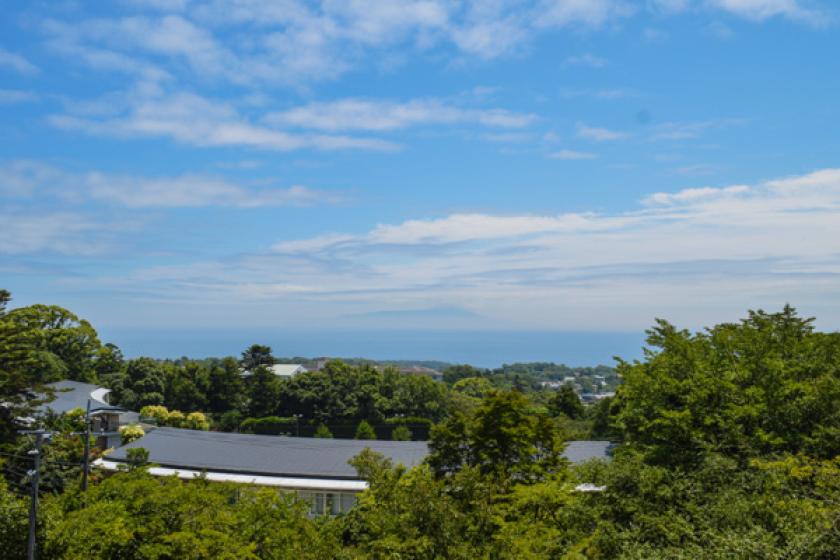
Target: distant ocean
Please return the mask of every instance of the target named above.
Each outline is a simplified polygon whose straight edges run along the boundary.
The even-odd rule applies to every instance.
[[[571,366],[613,365],[613,355],[629,360],[641,357],[644,333],[605,332],[509,331],[360,330],[290,330],[248,329],[244,330],[99,328],[102,341],[116,343],[128,358],[147,356],[158,358],[237,356],[252,343],[270,344],[276,357],[359,357],[380,360],[436,360],[453,363],[467,363],[481,367],[498,367],[504,363],[542,361],[564,363]]]

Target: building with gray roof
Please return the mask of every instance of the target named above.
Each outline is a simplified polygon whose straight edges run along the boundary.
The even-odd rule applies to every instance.
[[[50,412],[61,415],[76,410],[86,411],[89,402],[92,425],[92,432],[97,438],[97,446],[104,448],[114,447],[120,444],[120,427],[132,423],[139,422],[139,415],[118,406],[112,405],[107,401],[109,389],[95,385],[71,380],[63,380],[47,384],[53,391],[54,399],[39,406],[39,412],[43,414]]]
[[[96,464],[106,469],[115,470],[128,462],[128,451],[141,447],[149,452],[150,474],[161,476],[177,476],[186,480],[201,476],[212,481],[244,483],[275,487],[288,491],[295,491],[312,502],[313,513],[337,513],[345,511],[355,503],[355,495],[367,488],[367,483],[359,477],[348,461],[367,448],[382,454],[393,462],[410,468],[421,463],[428,454],[427,442],[304,438],[199,431],[159,426],[140,439],[117,449]],[[566,458],[573,464],[593,459],[609,458],[610,442],[570,441],[565,451]]]
[[[143,448],[149,452],[150,461],[163,467],[180,468],[186,467],[193,470],[234,474],[340,480],[359,480],[355,470],[347,462],[367,448],[382,454],[396,463],[411,467],[421,463],[429,451],[426,442],[306,438],[203,431],[160,427],[151,431],[142,438],[118,449],[108,456],[109,461],[126,461],[128,449]]]
[[[110,411],[121,412],[126,409],[107,403],[107,395],[111,390],[96,385],[70,380],[64,380],[47,384],[54,392],[55,399],[42,405],[42,410],[49,410],[57,414],[64,414],[76,409],[86,410],[87,404],[90,400],[91,412],[98,411]]]

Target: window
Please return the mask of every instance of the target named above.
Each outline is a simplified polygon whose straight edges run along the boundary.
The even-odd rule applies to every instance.
[[[315,492],[300,492],[298,497],[311,503],[310,510],[311,515],[338,515],[346,512],[356,505],[356,499],[355,494],[349,493]]]

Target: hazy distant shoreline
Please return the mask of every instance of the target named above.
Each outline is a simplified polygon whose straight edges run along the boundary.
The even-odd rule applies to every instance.
[[[335,357],[361,357],[376,360],[436,360],[453,363],[468,363],[480,367],[500,367],[503,363],[548,361],[575,366],[613,365],[613,356],[631,359],[640,358],[644,335],[636,332],[502,331],[386,330],[238,329],[167,329],[117,328],[99,328],[101,340],[118,344],[127,357],[148,356],[158,358],[176,358],[184,356],[198,358],[237,355],[251,343],[269,344],[278,356]]]

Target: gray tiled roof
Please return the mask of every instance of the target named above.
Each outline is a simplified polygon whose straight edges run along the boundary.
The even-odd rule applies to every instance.
[[[117,406],[113,406],[102,400],[97,399],[91,394],[95,391],[104,389],[96,385],[70,380],[64,380],[48,384],[54,391],[55,399],[42,405],[41,409],[49,409],[58,414],[64,414],[78,408],[85,410],[89,398],[91,401],[91,411],[104,410],[120,411],[125,410]]]
[[[127,449],[142,447],[149,451],[150,461],[163,467],[178,467],[196,470],[262,475],[351,479],[358,479],[355,469],[346,462],[367,447],[382,454],[394,461],[409,467],[419,464],[429,451],[425,442],[300,438],[200,431],[171,428],[156,428],[139,440],[118,449],[108,456],[108,460],[125,461]]]
[[[126,461],[128,449],[142,447],[149,451],[150,461],[164,467],[259,475],[353,479],[358,478],[354,468],[347,462],[366,447],[383,454],[394,462],[410,467],[420,464],[428,453],[426,442],[300,438],[200,431],[171,428],[156,428],[139,440],[118,449],[108,456],[109,460]],[[609,442],[583,441],[570,441],[564,454],[573,464],[595,458],[608,458]]]
[[[569,441],[563,455],[573,464],[579,463],[593,459],[608,459],[610,456],[610,450],[613,444],[606,441],[587,441]]]

